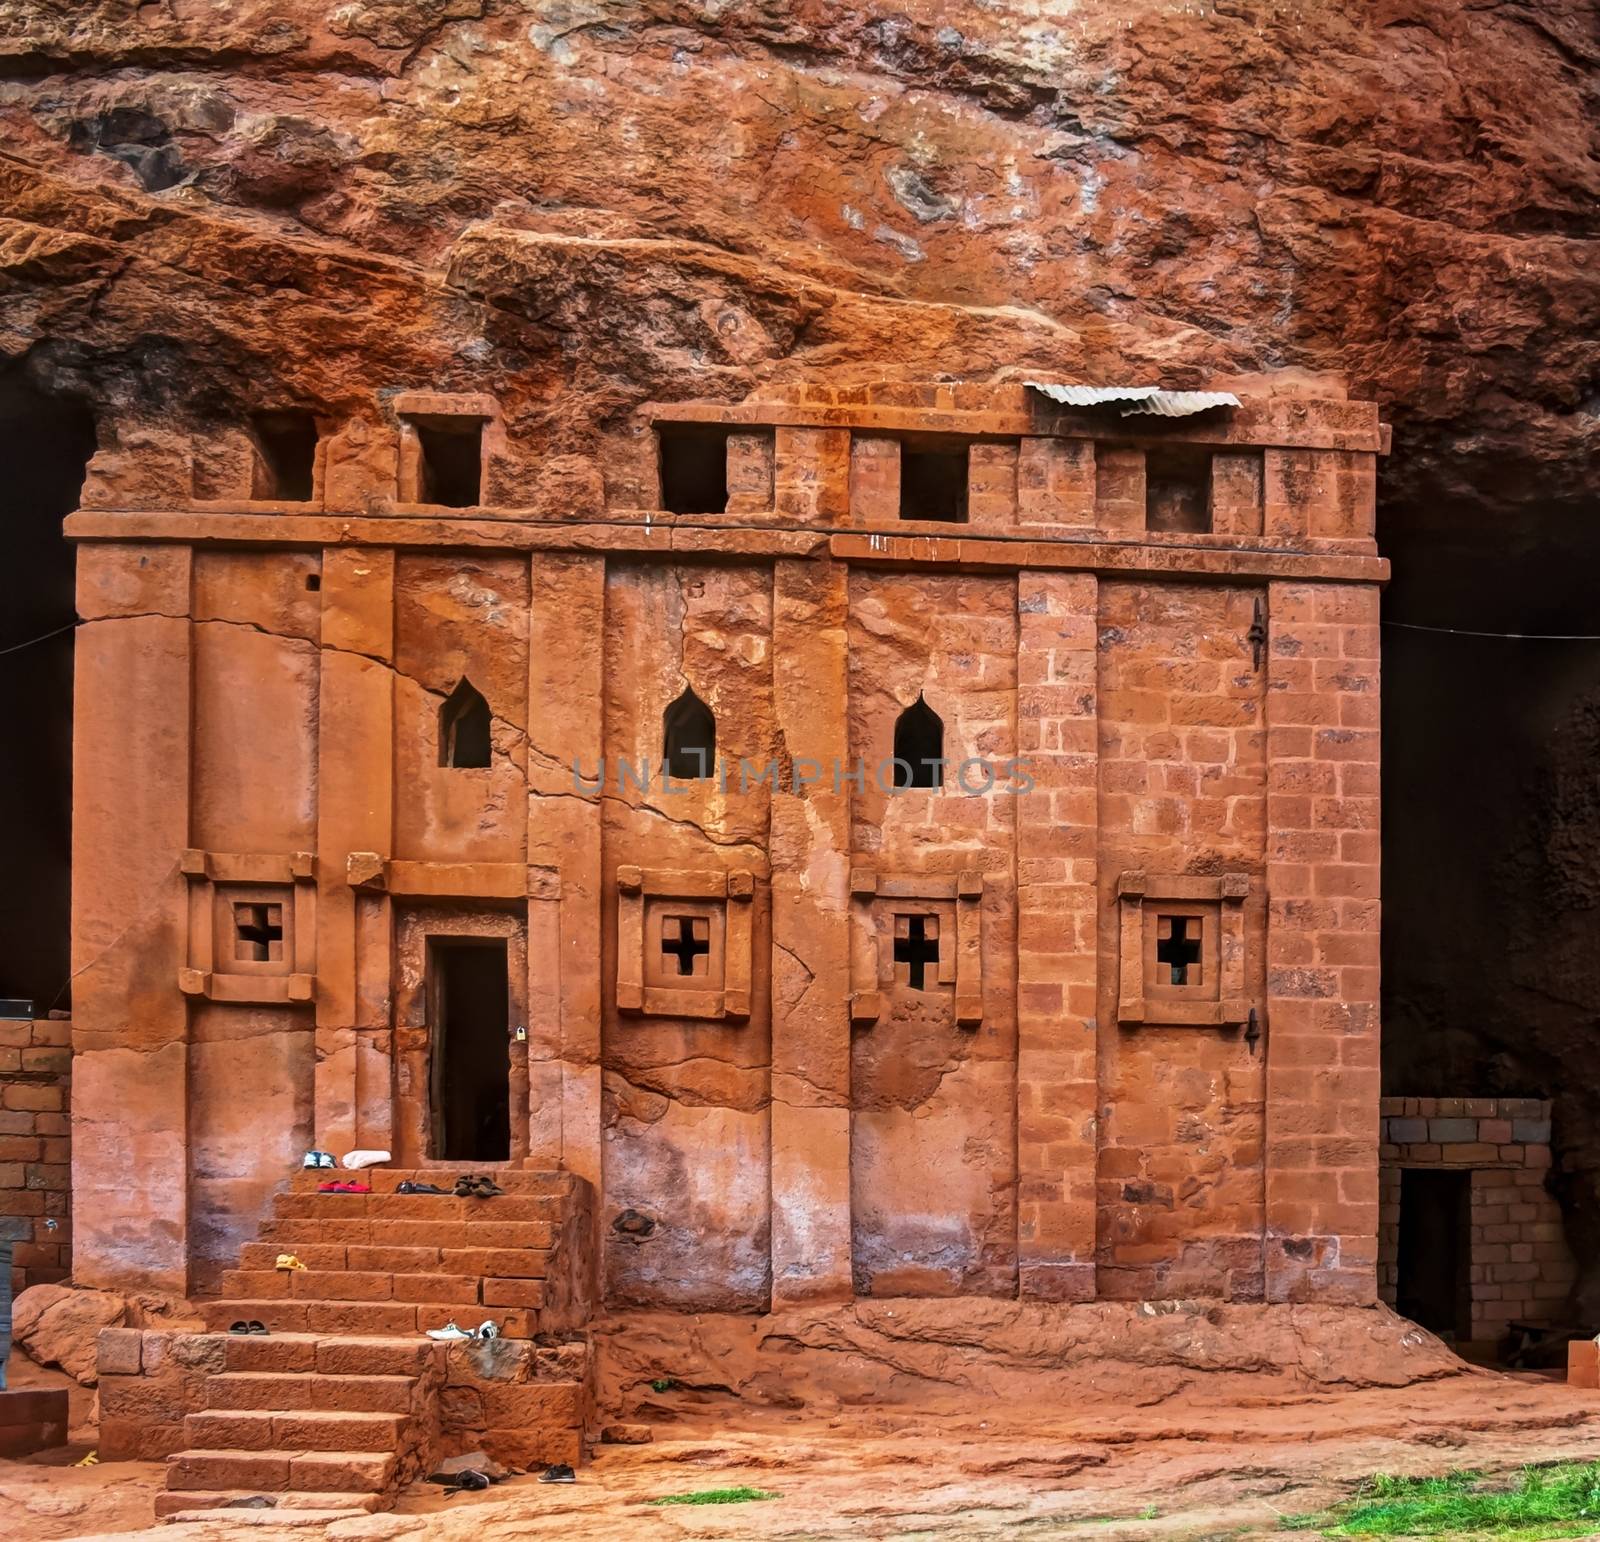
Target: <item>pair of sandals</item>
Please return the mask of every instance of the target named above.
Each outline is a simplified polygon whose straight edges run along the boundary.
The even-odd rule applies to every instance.
[[[404,1194],[447,1195],[454,1197],[488,1198],[501,1195],[505,1192],[488,1174],[471,1174],[458,1177],[453,1188],[447,1189],[429,1183],[406,1180],[397,1185],[395,1193]]]
[[[453,1475],[444,1490],[447,1498],[463,1492],[480,1492],[488,1489],[496,1480],[485,1473],[474,1469],[466,1469]],[[567,1464],[553,1464],[537,1477],[540,1483],[573,1483],[577,1481],[573,1468]]]
[[[319,1184],[317,1193],[371,1194],[371,1185],[352,1181],[333,1181]]]
[[[240,1320],[232,1323],[228,1330],[229,1334],[242,1336],[246,1335],[259,1336],[269,1335],[269,1331],[265,1324],[258,1320]]]

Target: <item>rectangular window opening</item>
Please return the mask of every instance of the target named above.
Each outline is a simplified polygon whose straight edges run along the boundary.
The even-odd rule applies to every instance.
[[[968,520],[968,477],[969,447],[965,442],[907,439],[901,444],[899,517],[904,520],[925,520],[958,523]]]
[[[1205,447],[1180,444],[1150,446],[1145,454],[1146,529],[1159,532],[1210,533],[1212,529],[1211,484],[1211,451]]]
[[[729,497],[727,466],[730,429],[695,425],[663,425],[658,431],[660,470],[661,507],[668,512],[683,514],[726,513]]]
[[[314,416],[308,411],[288,410],[257,413],[250,419],[257,450],[251,497],[259,501],[310,502],[314,496],[315,462],[318,437]]]
[[[417,437],[419,461],[419,501],[426,504],[456,508],[475,507],[481,502],[483,420],[475,417],[445,418],[415,419],[409,420]]]
[[[1396,1306],[1399,1313],[1439,1336],[1461,1342],[1471,1336],[1470,1259],[1470,1171],[1459,1169],[1402,1168]]]
[[[508,953],[504,939],[431,939],[429,947],[430,993],[432,1024],[432,1086],[434,1155],[443,1161],[505,1162],[510,1158],[510,1033],[508,1017]]]

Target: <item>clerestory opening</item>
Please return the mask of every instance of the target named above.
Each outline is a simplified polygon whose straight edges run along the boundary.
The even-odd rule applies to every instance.
[[[899,515],[900,519],[944,522],[967,522],[968,516],[969,445],[964,441],[955,441],[933,437],[916,437],[902,440],[900,462],[900,496]]]
[[[1212,530],[1211,488],[1212,454],[1207,447],[1184,444],[1151,445],[1145,452],[1146,529],[1155,532],[1208,533]]]
[[[722,513],[727,509],[729,494],[727,469],[729,428],[699,425],[663,425],[658,431],[661,507],[669,512],[681,514]]]
[[[294,502],[311,501],[314,495],[315,465],[318,437],[315,419],[309,411],[283,410],[253,414],[251,425],[257,449],[251,496],[259,500]]]
[[[419,501],[426,504],[456,508],[474,507],[481,503],[483,419],[476,417],[439,417],[410,419],[417,440]]]

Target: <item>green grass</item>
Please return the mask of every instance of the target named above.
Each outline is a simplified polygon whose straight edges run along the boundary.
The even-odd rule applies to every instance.
[[[1284,1518],[1283,1529],[1320,1531],[1331,1536],[1407,1536],[1495,1538],[1499,1542],[1542,1542],[1546,1539],[1584,1536],[1600,1532],[1600,1462],[1524,1468],[1513,1480],[1487,1481],[1476,1471],[1456,1471],[1440,1477],[1412,1478],[1378,1475],[1366,1481],[1352,1498],[1324,1512]]]
[[[658,1497],[646,1501],[653,1505],[714,1505],[778,1499],[782,1496],[776,1492],[745,1486],[729,1488],[704,1490]]]

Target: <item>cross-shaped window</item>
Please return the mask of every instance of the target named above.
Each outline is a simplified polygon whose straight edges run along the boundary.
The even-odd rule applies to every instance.
[[[1170,969],[1170,985],[1199,984],[1198,971],[1202,950],[1200,935],[1201,920],[1192,916],[1160,916],[1158,924],[1156,955],[1158,963]],[[1189,975],[1190,967],[1196,968],[1196,978],[1191,982]]]
[[[233,904],[233,912],[236,936],[235,945],[235,959],[249,961],[265,961],[282,957],[282,907],[278,904],[246,902]]]
[[[705,969],[704,960],[710,952],[709,927],[706,917],[668,916],[663,919],[661,945],[663,957],[675,959],[679,976],[704,975]]]
[[[894,962],[907,965],[906,980],[911,988],[919,991],[925,989],[925,971],[929,964],[937,966],[939,959],[938,924],[937,918],[923,915],[898,916],[893,952]]]

